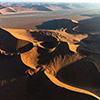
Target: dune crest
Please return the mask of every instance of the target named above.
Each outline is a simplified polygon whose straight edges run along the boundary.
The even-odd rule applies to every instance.
[[[88,37],[88,35],[86,34],[81,35],[83,34],[77,34],[79,35],[75,34],[77,35],[69,34],[67,32],[60,30],[61,31],[57,30],[53,30],[53,31],[58,33],[62,36],[58,38],[60,39],[58,40],[62,41],[67,42],[71,51],[76,52],[77,52],[77,49],[79,45],[75,44],[81,41],[83,39]],[[63,37],[65,38],[62,38]]]
[[[75,20],[70,20],[75,23],[79,23],[79,22]]]

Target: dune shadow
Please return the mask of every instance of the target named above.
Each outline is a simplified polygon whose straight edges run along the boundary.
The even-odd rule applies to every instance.
[[[90,18],[84,20],[80,20],[79,22],[79,26],[76,30],[77,32],[77,30],[81,32],[85,32],[89,33],[94,32],[100,32],[100,27],[99,29],[100,23],[100,16],[96,17]]]
[[[92,34],[94,35],[90,34],[89,33],[88,37],[82,40],[78,43],[79,45],[78,49],[77,47],[77,52],[82,53],[80,54],[89,56],[94,53],[95,54],[96,54],[100,53],[100,44],[99,46],[100,40],[100,35],[98,34]]]
[[[66,32],[70,33],[71,34],[79,34],[77,32],[73,31],[73,28],[79,25],[77,24],[79,23],[76,23],[69,19],[55,19],[57,20],[53,20],[44,22],[40,25],[36,26],[38,30],[39,29],[46,29],[51,30],[62,29],[60,28],[66,29],[67,28]]]

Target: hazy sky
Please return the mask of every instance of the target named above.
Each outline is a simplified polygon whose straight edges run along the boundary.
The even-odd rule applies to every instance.
[[[85,2],[94,3],[92,2],[97,3],[99,2],[100,4],[100,0],[0,0],[1,3],[1,1],[4,2],[19,2],[17,1],[22,2]]]

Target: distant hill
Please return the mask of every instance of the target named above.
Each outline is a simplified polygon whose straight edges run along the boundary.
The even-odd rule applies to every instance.
[[[27,3],[7,3],[3,4],[6,6],[0,5],[0,10],[1,8],[3,12],[13,12],[11,10],[15,9],[13,10],[17,12],[22,11],[51,11],[60,10],[67,9],[71,9],[71,7],[69,7],[69,4],[58,4],[44,3],[29,3],[25,2]],[[10,7],[14,8],[10,10],[7,9],[10,9],[5,7]]]
[[[66,9],[75,9],[75,8],[80,8],[80,9],[83,8],[86,9],[86,8],[91,8],[91,7],[94,7],[95,9],[96,5],[93,5],[93,4],[87,4],[87,3],[83,3],[83,4],[82,3],[55,3],[53,4],[53,3],[29,3],[29,2],[25,2],[25,3],[10,3],[10,2],[9,3],[3,3],[3,4],[0,4],[0,9],[2,9],[3,10],[3,12],[12,12],[11,10],[13,10],[13,13],[15,10],[16,12],[21,12],[21,11],[59,11],[59,10],[66,10]],[[5,7],[10,7],[11,10],[7,10],[5,11],[5,9],[9,9]],[[12,7],[13,9],[11,9]],[[98,6],[98,5],[97,5]],[[5,9],[4,8],[5,8]],[[13,10],[14,9],[14,10]]]
[[[26,8],[20,6],[16,6],[18,7],[12,7],[14,8],[16,12],[27,11],[31,11],[36,9]]]
[[[30,8],[40,11],[52,11],[52,10],[48,8],[43,5],[29,5],[31,6],[27,5],[23,5],[25,6],[21,6],[25,8]]]
[[[70,5],[62,4],[50,4],[46,5],[46,7],[53,10],[53,11],[55,10],[59,10],[68,9],[72,9],[68,6]]]
[[[57,6],[61,7],[63,9],[71,9],[69,6],[69,4],[58,4]]]
[[[62,7],[60,7],[56,5],[47,5],[46,7],[54,11],[61,10],[62,10]]]
[[[11,12],[15,12],[15,10],[11,7],[5,7],[7,8],[0,9],[1,14],[2,13]]]

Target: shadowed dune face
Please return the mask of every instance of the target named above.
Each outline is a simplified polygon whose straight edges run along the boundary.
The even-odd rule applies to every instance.
[[[41,25],[37,26],[38,29],[53,29],[51,30],[55,29],[53,30],[64,28],[72,29],[73,27],[77,26],[77,23],[72,22],[71,20],[65,19],[60,19],[56,20],[53,20],[45,22]],[[69,26],[69,24],[70,24],[70,25]]]
[[[87,19],[84,20],[80,20],[79,22],[79,26],[76,30],[76,31],[87,32],[89,33],[94,32],[100,32],[100,27],[99,29],[100,23],[100,17],[95,17]]]
[[[98,34],[92,34],[88,35],[88,37],[82,40],[81,41],[79,47],[78,46],[77,51],[84,54],[85,56],[85,53],[89,53],[91,55],[93,53],[100,54],[100,44],[99,46],[100,40],[100,35]],[[82,43],[83,43],[83,44],[82,45]]]
[[[66,19],[56,19],[58,20],[53,20],[42,23],[42,25],[38,25],[37,28],[38,29],[45,29],[54,30],[63,28],[67,30],[65,31],[72,34],[74,33],[75,35],[75,32],[73,32],[73,28],[77,26],[78,26],[78,22],[74,22],[74,20]]]

